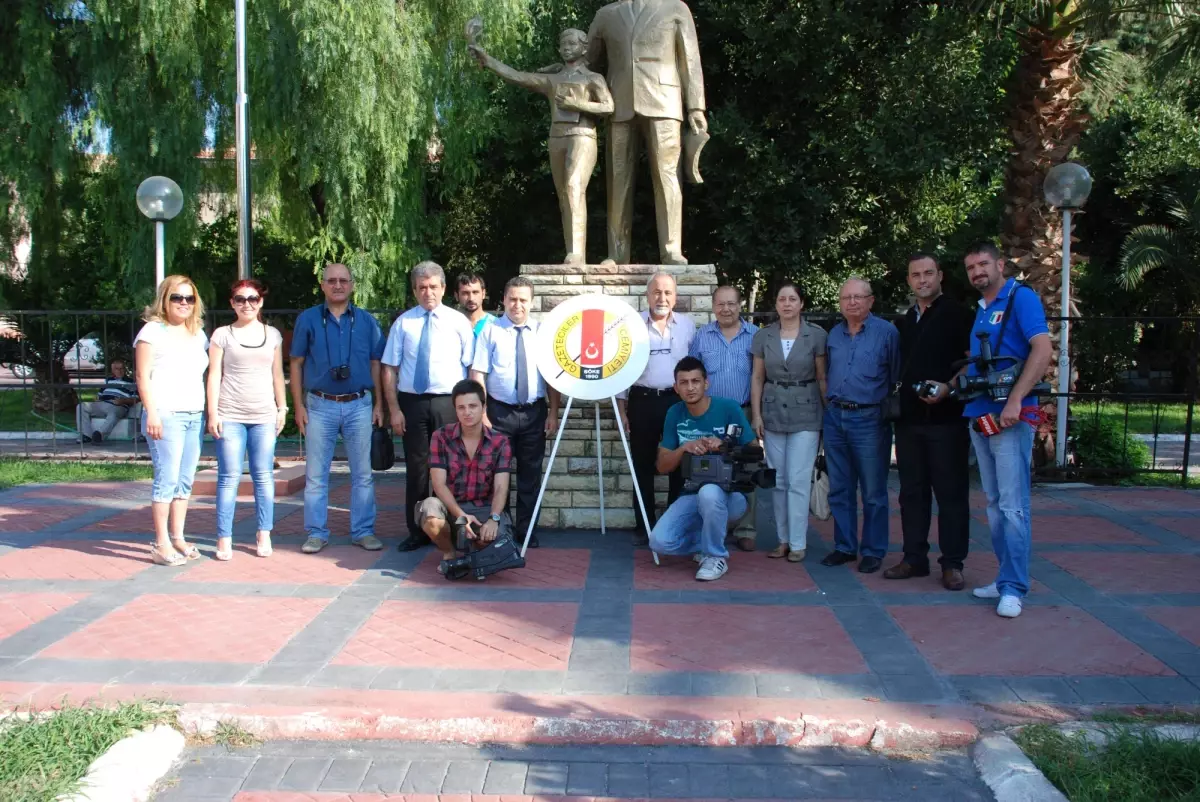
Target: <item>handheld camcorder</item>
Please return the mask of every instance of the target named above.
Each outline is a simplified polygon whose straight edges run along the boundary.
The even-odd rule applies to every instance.
[[[736,424],[729,424],[726,429],[719,452],[700,455],[690,455],[682,462],[681,469],[684,480],[683,493],[696,493],[703,485],[716,485],[726,492],[751,493],[757,488],[772,489],[776,484],[776,471],[765,464],[763,449],[754,444],[740,445],[738,441],[744,429]]]
[[[984,397],[1000,403],[1007,402],[1012,389],[1024,368],[1025,360],[1011,356],[993,355],[989,333],[982,332],[976,335],[980,342],[980,352],[978,357],[959,361],[953,364],[952,368],[957,370],[966,365],[973,364],[977,367],[979,375],[958,375],[949,382],[949,397],[964,402]],[[936,393],[937,385],[933,382],[923,381],[912,386],[918,397],[930,397]],[[1050,385],[1042,381],[1031,388],[1031,394],[1050,393]]]
[[[464,552],[464,556],[448,561],[444,575],[447,580],[456,581],[470,576],[481,582],[488,576],[503,570],[525,567],[526,563],[512,537],[507,535],[497,537],[495,541],[478,550],[472,550],[472,542],[468,536],[471,526],[466,517],[460,517],[453,523],[457,550]]]

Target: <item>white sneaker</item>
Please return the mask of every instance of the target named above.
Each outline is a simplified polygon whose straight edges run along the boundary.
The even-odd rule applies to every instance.
[[[701,562],[701,566],[696,574],[695,579],[702,581],[710,581],[718,579],[724,575],[728,569],[727,560],[724,558],[709,556],[704,556]]]
[[[995,582],[994,582],[986,586],[973,589],[973,596],[982,599],[996,599],[1001,597]]]
[[[997,614],[1002,617],[1011,618],[1016,618],[1021,614],[1023,603],[1020,597],[1006,594],[1001,599],[996,609]]]

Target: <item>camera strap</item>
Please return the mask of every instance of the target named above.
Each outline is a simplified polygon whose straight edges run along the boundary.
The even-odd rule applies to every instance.
[[[350,328],[348,341],[347,356],[343,359],[340,344],[340,326],[339,329],[339,361],[337,366],[333,364],[331,349],[329,344],[328,335],[328,320],[330,315],[328,306],[322,306],[322,322],[327,354],[327,359],[332,369],[348,363],[348,357],[352,354],[353,340],[353,335],[356,319],[353,305],[348,305],[347,310],[350,320]]]
[[[993,353],[998,354],[1003,346],[1003,339],[1009,320],[1009,318],[1016,315],[1016,310],[1013,304],[1016,294],[1020,289],[1024,288],[1032,290],[1029,286],[1019,281],[1015,281],[1013,288],[1008,297],[1001,323],[993,349]]]

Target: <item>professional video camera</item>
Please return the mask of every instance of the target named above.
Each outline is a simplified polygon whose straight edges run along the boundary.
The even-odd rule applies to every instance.
[[[736,424],[729,424],[726,429],[719,452],[700,455],[691,455],[680,465],[684,480],[683,493],[696,493],[704,485],[716,484],[726,492],[736,492],[749,493],[760,487],[766,489],[774,488],[776,484],[776,471],[765,465],[762,447],[752,444],[742,445],[738,442],[742,433],[742,427]]]
[[[472,542],[468,536],[470,525],[465,516],[455,520],[454,527],[457,550],[464,552],[464,556],[448,561],[444,575],[447,580],[453,581],[472,576],[477,580],[482,581],[489,575],[505,570],[524,567],[526,563],[512,537],[508,535],[502,536],[478,550],[472,549]]]
[[[963,402],[985,397],[1002,404],[1007,401],[1011,391],[1024,368],[1025,360],[1011,356],[993,355],[989,333],[982,332],[976,335],[980,342],[979,356],[954,363],[951,368],[957,370],[966,365],[973,364],[977,367],[978,375],[959,374],[949,382],[949,397]],[[936,392],[937,386],[935,382],[923,381],[912,386],[918,397],[930,397]],[[1050,393],[1051,389],[1048,383],[1040,382],[1031,389],[1031,394]],[[1001,369],[1000,364],[1008,365]]]

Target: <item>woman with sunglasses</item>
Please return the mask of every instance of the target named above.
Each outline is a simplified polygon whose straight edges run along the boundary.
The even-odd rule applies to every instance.
[[[285,423],[287,410],[282,363],[282,337],[278,330],[262,322],[261,309],[266,293],[262,283],[252,279],[235,281],[231,289],[231,305],[237,314],[234,323],[215,330],[209,352],[208,397],[208,431],[217,441],[218,466],[216,559],[226,561],[232,559],[232,527],[243,462],[249,452],[249,465],[254,491],[257,526],[257,556],[266,558],[272,553],[271,537],[274,507],[274,486],[273,469],[276,440]]]
[[[188,503],[201,448],[204,395],[203,373],[208,366],[208,340],[202,328],[203,305],[192,282],[185,276],[173,275],[165,278],[159,285],[155,302],[144,311],[145,324],[135,338],[136,372],[139,395],[143,404],[142,425],[153,465],[152,512],[156,542],[151,554],[156,565],[179,566],[200,556],[196,546],[186,543],[184,531]]]

